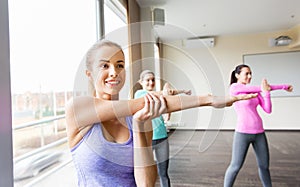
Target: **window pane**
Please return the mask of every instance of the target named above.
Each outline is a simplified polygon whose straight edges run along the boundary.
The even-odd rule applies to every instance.
[[[104,8],[104,20],[105,34],[107,38],[108,39],[113,41],[121,45],[126,43],[126,46],[122,46],[125,55],[126,67],[126,82],[119,95],[120,100],[121,99],[126,99],[130,98],[130,86],[129,55],[129,51],[127,47],[128,41],[128,35],[127,22],[124,20],[127,20],[126,15],[126,11],[118,1],[119,0],[113,0],[109,1],[105,1]]]
[[[11,69],[12,104],[13,112],[13,126],[14,158],[17,159],[43,146],[66,137],[65,122],[63,118],[59,120],[46,122],[33,127],[23,128],[18,128],[24,123],[28,124],[33,121],[48,119],[57,116],[63,115],[65,103],[72,95],[76,72],[83,57],[86,52],[96,40],[96,14],[95,1],[91,0],[79,0],[75,1],[69,0],[9,0],[10,43]],[[26,175],[18,175],[19,178],[26,177],[25,179],[15,181],[15,186],[23,186],[32,180],[34,173],[27,172]],[[59,147],[64,153],[70,153],[65,143]],[[23,160],[31,161],[33,157],[29,157]],[[55,181],[48,181],[54,184],[61,180]],[[15,163],[15,172],[17,164]],[[30,171],[34,171],[31,167]]]
[[[118,16],[116,12],[113,11],[116,10],[114,11],[120,10],[124,10],[122,9],[120,4],[120,8],[112,8],[115,7],[115,6],[108,2],[106,3],[108,4],[104,4],[104,14],[105,14],[104,18],[105,26],[105,33],[106,35],[119,29],[125,26],[126,26],[126,22],[122,21],[127,19],[123,18],[122,20],[120,17],[121,16],[124,14],[125,17],[126,12],[122,11],[122,15]]]

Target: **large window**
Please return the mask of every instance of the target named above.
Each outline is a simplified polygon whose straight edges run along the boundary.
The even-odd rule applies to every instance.
[[[119,29],[123,31],[122,27],[123,28],[127,26],[126,15],[126,10],[118,0],[106,0],[104,6],[104,20],[105,34],[109,34],[109,33],[118,31]],[[122,38],[127,36],[127,33],[122,33]]]
[[[130,98],[130,73],[129,52],[127,44],[128,44],[128,33],[126,17],[127,17],[126,12],[126,10],[118,0],[106,0],[104,6],[104,24],[105,36],[109,39],[116,42],[122,46],[125,55],[126,67],[126,83],[120,93],[120,99],[126,99]]]
[[[97,39],[97,15],[103,15],[98,13],[96,0],[79,0],[75,1],[69,0],[9,0],[10,44],[10,50],[12,99],[14,175],[14,186],[76,186],[76,178],[73,166],[69,161],[71,157],[66,142],[66,128],[64,116],[64,108],[66,103],[73,95],[75,78],[78,69],[86,52]],[[127,41],[126,17],[126,11],[117,0],[107,0],[104,5],[104,25],[99,25],[105,28],[105,36],[119,29],[126,32],[122,34],[122,39]],[[56,167],[62,165],[63,169],[53,172]],[[128,62],[128,51],[125,47],[125,55]],[[129,88],[125,89],[124,95],[128,95]]]
[[[74,83],[74,78],[79,65],[87,49],[95,42],[97,37],[96,28],[96,9],[94,0],[79,0],[75,1],[69,0],[9,0],[10,44],[11,79],[13,119],[13,149],[15,177],[15,186],[25,186],[37,177],[41,175],[41,170],[46,168],[47,164],[59,160],[64,159],[69,151],[65,143],[53,149],[44,150],[43,147],[48,146],[57,141],[61,141],[66,135],[64,116],[64,107],[66,102],[72,95]],[[43,159],[45,165],[34,165]],[[50,160],[45,160],[48,156]],[[51,154],[55,152],[59,154]]]

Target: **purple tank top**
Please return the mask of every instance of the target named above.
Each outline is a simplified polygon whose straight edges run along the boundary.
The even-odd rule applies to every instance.
[[[134,175],[133,150],[132,122],[132,117],[127,117],[126,120],[130,133],[130,137],[127,142],[121,144],[107,141],[103,136],[101,124],[94,124],[93,126],[83,138],[75,147],[71,149],[72,156],[73,158],[73,162],[77,172],[78,182],[78,186],[83,187],[135,187],[136,185]]]

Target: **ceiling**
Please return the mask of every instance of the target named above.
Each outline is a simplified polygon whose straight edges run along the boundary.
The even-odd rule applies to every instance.
[[[155,26],[156,33],[162,41],[171,40],[184,39],[192,37],[202,37],[228,35],[235,35],[287,30],[300,24],[300,0],[253,0],[249,1],[237,0],[136,0],[142,8],[149,7],[152,9],[157,8],[164,9],[165,21],[165,26],[159,25]]]

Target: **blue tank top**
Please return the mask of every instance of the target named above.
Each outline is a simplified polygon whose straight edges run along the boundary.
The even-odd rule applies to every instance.
[[[168,137],[167,130],[162,115],[156,118],[152,119],[152,125],[153,133],[152,140],[164,139],[164,138]],[[148,92],[149,91],[143,90],[137,90],[134,96],[134,98],[139,98],[145,96]]]
[[[94,124],[92,128],[91,128],[83,138],[75,147],[71,149],[71,153],[73,158],[73,162],[77,172],[78,182],[78,186],[83,187],[135,187],[136,185],[134,175],[133,148],[132,121],[132,117],[127,117],[126,120],[130,133],[130,137],[127,142],[121,144],[107,141],[103,135],[102,131],[101,124]]]

